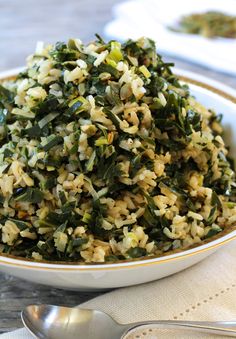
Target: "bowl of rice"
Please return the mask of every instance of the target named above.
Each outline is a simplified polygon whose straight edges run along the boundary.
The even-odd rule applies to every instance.
[[[146,37],[135,41],[129,40],[122,44],[116,41],[105,42],[99,35],[96,40],[86,45],[77,39],[71,39],[66,43],[45,46],[39,43],[34,54],[28,57],[26,67],[20,70],[2,74],[0,88],[0,269],[22,278],[56,287],[79,289],[98,289],[125,286],[146,282],[172,274],[196,263],[236,237],[236,186],[233,162],[236,140],[232,129],[236,124],[236,101],[233,90],[213,82],[176,69],[172,70],[173,64],[165,62],[156,51],[155,43]]]

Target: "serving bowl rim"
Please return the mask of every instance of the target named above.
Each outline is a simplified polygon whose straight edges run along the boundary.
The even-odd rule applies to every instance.
[[[62,271],[93,271],[110,270],[141,267],[172,262],[176,260],[182,260],[195,255],[199,255],[207,251],[216,249],[226,244],[231,241],[236,240],[236,225],[233,228],[224,230],[226,234],[222,235],[223,231],[216,236],[206,240],[199,244],[196,244],[186,249],[181,249],[169,251],[160,255],[144,256],[146,257],[140,258],[130,259],[113,262],[94,263],[55,261],[37,260],[16,256],[9,254],[0,254],[0,264],[14,267],[25,268],[30,268],[43,270]]]
[[[92,263],[61,261],[36,260],[13,255],[10,254],[0,253],[0,264],[9,266],[25,268],[31,268],[45,270],[60,270],[68,271],[79,270],[83,271],[104,270],[111,270],[125,268],[134,268],[142,266],[147,266],[155,264],[161,264],[172,261],[182,259],[208,251],[216,249],[235,239],[236,239],[236,225],[235,225],[224,230],[217,235],[208,239],[202,241],[201,243],[195,244],[185,249],[172,250],[162,254],[163,255],[155,255],[116,261],[117,262]],[[236,104],[236,91],[230,87],[201,75],[188,71],[180,69],[174,67],[174,72],[182,82],[200,87],[223,98],[232,103]],[[8,71],[0,72],[0,82],[14,78],[20,72],[24,70],[24,67],[20,67]]]

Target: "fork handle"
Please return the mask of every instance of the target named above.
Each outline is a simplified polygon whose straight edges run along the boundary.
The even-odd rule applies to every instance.
[[[126,335],[131,331],[140,327],[150,328],[150,324],[152,327],[159,328],[181,329],[185,329],[214,334],[226,336],[236,337],[236,321],[222,321],[214,322],[200,321],[196,321],[162,320],[156,320],[152,321],[147,321],[124,325],[125,332],[122,337],[122,339]]]

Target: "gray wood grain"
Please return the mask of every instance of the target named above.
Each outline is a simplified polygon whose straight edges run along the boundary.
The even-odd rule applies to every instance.
[[[85,42],[93,39],[95,31],[102,35],[104,24],[111,19],[111,7],[120,1],[117,0],[39,0],[41,1],[27,0],[22,1],[16,0],[0,0],[0,71],[24,65],[26,56],[30,54],[34,50],[36,41],[54,42],[61,40],[65,40],[70,37],[78,37]],[[47,303],[73,306],[94,297],[100,293],[92,293],[65,291],[29,283],[0,273],[0,333],[12,330],[22,326],[20,319],[20,311],[25,305],[36,303]],[[177,67],[190,70],[213,78],[221,81],[236,88],[236,78],[215,72],[206,68],[177,59],[172,57],[166,56],[166,60],[175,62]]]
[[[33,284],[4,274],[0,274],[0,333],[16,329],[23,326],[20,319],[20,311],[26,306],[30,304],[43,304],[41,303],[64,305],[71,306],[75,306],[100,294],[99,292],[85,292],[81,293],[74,291],[68,291],[56,289],[41,285]]]

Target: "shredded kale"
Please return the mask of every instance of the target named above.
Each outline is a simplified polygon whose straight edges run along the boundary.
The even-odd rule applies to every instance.
[[[29,188],[23,189],[19,192],[21,193],[18,192],[15,194],[14,199],[16,201],[26,201],[32,203],[39,203],[43,200],[44,196],[44,195],[39,189],[35,188],[27,187]]]
[[[0,218],[1,227],[0,242],[2,252],[38,259],[90,262],[114,261],[141,257],[184,247],[186,237],[194,243],[215,235],[228,225],[231,219],[223,216],[235,214],[236,188],[233,160],[228,156],[228,150],[222,140],[223,132],[221,124],[222,115],[203,107],[191,96],[188,86],[182,83],[172,71],[173,63],[165,62],[156,51],[155,43],[150,39],[128,40],[124,44],[114,40],[106,42],[97,34],[96,40],[86,45],[77,39],[57,43],[32,56],[27,69],[14,80],[4,82],[0,87]],[[6,233],[11,228],[16,230],[11,239]],[[180,233],[179,222],[188,224]],[[199,233],[194,236],[196,227]]]

